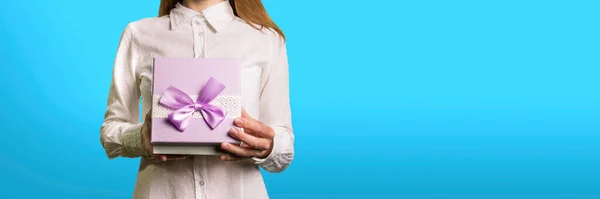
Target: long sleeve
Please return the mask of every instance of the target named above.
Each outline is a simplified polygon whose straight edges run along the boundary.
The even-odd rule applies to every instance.
[[[104,116],[104,121],[100,129],[101,137],[101,143],[108,157],[112,159],[119,156],[126,157],[138,157],[144,154],[141,137],[141,128],[142,124],[139,121],[139,104],[140,98],[139,81],[137,77],[135,67],[137,63],[131,27],[128,25],[123,32],[121,37],[113,67],[112,78],[107,104],[107,109]]]
[[[277,34],[272,45],[272,58],[264,74],[266,79],[260,97],[260,113],[259,120],[274,129],[275,134],[272,151],[267,158],[262,159],[254,158],[257,164],[269,172],[280,172],[286,169],[291,163],[294,157],[294,136],[291,121],[291,114],[289,94],[289,81],[288,64],[286,44]]]

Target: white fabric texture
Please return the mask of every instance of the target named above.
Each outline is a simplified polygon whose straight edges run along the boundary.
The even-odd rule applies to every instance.
[[[281,172],[289,166],[294,156],[294,135],[292,130],[289,97],[289,81],[286,42],[272,30],[266,28],[257,30],[239,18],[235,16],[229,2],[225,1],[198,12],[194,11],[179,4],[166,16],[143,19],[129,23],[122,34],[115,59],[104,121],[101,128],[101,143],[110,159],[121,157],[135,158],[142,157],[132,198],[182,198],[186,199],[241,198],[256,199],[269,198],[259,167],[269,172]],[[146,115],[152,109],[152,60],[156,57],[240,58],[242,87],[240,104],[251,116],[275,129],[274,147],[270,155],[263,159],[254,158],[235,162],[220,161],[217,156],[193,156],[188,159],[155,163],[143,156],[141,133],[140,111],[138,107],[142,103],[142,115]]]

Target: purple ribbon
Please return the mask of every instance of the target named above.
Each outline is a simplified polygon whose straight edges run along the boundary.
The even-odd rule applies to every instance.
[[[175,110],[168,115],[169,120],[174,124],[179,131],[183,132],[188,127],[193,114],[195,111],[199,111],[202,115],[206,123],[213,129],[217,127],[225,118],[225,112],[219,107],[209,104],[216,97],[224,90],[225,86],[215,79],[211,77],[202,89],[196,102],[188,95],[175,87],[171,86],[164,92],[159,102],[161,104]]]

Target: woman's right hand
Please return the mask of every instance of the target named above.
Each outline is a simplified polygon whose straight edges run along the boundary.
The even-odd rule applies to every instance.
[[[168,155],[154,154],[153,151],[153,147],[151,143],[151,111],[149,111],[146,115],[142,127],[141,131],[142,135],[142,141],[143,149],[150,159],[156,162],[162,162],[172,160],[180,160],[185,159],[188,157],[184,155]]]

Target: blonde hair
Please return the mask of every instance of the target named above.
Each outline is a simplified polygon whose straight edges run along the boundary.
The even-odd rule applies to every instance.
[[[285,37],[282,31],[274,22],[270,17],[267,12],[263,5],[261,0],[228,0],[232,7],[235,15],[239,17],[254,28],[260,30],[263,28],[268,28],[276,31],[285,41]],[[159,10],[159,17],[161,16],[168,15],[173,8],[175,8],[176,4],[182,0],[161,0]]]

